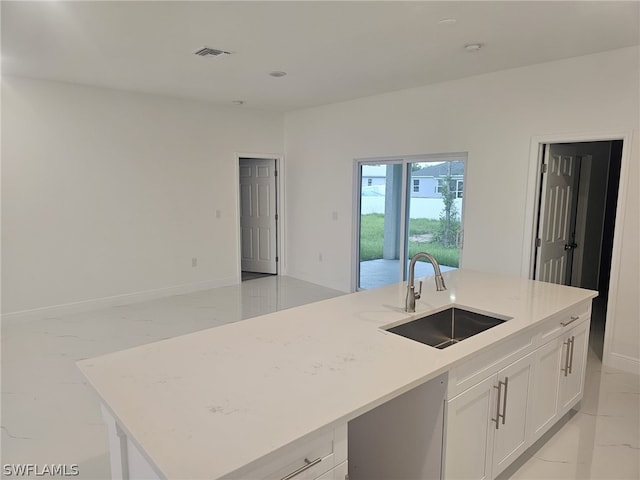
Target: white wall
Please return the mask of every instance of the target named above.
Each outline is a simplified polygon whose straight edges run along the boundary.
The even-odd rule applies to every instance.
[[[2,77],[2,287],[3,313],[17,312],[138,292],[167,293],[237,282],[238,265],[236,159],[236,152],[278,153],[283,151],[283,115],[211,104],[60,83]],[[192,269],[191,258],[197,256],[198,266]]]
[[[532,138],[547,135],[565,134],[569,136],[606,132],[633,133],[628,172],[627,210],[619,213],[624,216],[621,268],[611,273],[619,277],[615,317],[611,330],[611,352],[634,363],[640,359],[638,234],[639,140],[639,48],[628,48],[610,52],[521,68],[294,112],[285,116],[285,150],[287,162],[288,271],[292,275],[340,290],[351,289],[352,236],[353,160],[359,158],[456,152],[468,152],[465,188],[465,239],[462,267],[526,276],[521,268],[524,256],[529,257],[528,240],[522,230],[532,221],[525,213],[527,202],[528,172]],[[333,193],[328,199],[324,195],[330,188]]]

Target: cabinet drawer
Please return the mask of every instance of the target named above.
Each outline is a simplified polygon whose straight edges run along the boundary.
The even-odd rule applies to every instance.
[[[584,320],[590,317],[591,311],[591,301],[583,302],[560,314],[556,315],[551,319],[545,322],[539,329],[537,344],[540,346],[559,336],[569,328],[576,326]]]
[[[473,386],[489,376],[495,374],[502,368],[528,353],[534,349],[533,338],[533,333],[524,333],[502,343],[493,346],[488,350],[480,352],[464,363],[452,369],[449,374],[448,395],[450,399],[467,389]]]
[[[319,477],[347,459],[347,424],[313,437],[296,442],[275,457],[270,457],[261,464],[248,471],[238,471],[236,475],[232,475],[228,478],[279,480],[283,479],[292,480],[311,480]]]

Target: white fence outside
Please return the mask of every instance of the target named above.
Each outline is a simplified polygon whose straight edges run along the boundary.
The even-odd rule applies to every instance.
[[[412,197],[410,205],[410,218],[415,219],[420,218],[435,219],[439,219],[444,207],[443,200],[439,198],[428,198]],[[361,214],[369,214],[376,213],[385,214],[385,196],[363,196],[361,199]],[[462,199],[455,199],[454,202],[460,215],[462,211]]]

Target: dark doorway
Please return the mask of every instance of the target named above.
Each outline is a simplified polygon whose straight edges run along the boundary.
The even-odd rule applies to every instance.
[[[538,227],[534,268],[534,278],[598,291],[599,295],[593,302],[590,343],[595,353],[602,359],[611,267],[614,232],[620,176],[623,140],[618,140],[588,142],[548,144],[541,145],[543,152],[542,178],[540,183]],[[564,236],[550,235],[549,230],[566,232]],[[553,221],[562,217],[561,224]]]

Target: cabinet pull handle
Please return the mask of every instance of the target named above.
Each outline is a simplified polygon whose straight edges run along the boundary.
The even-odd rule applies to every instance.
[[[570,343],[570,358],[568,366],[568,373],[570,374],[572,373],[572,369],[574,353],[574,348],[575,336],[573,336],[569,339]]]
[[[493,388],[498,389],[498,395],[496,405],[496,418],[491,420],[496,422],[496,430],[498,430],[500,423],[500,418],[502,418],[502,424],[506,423],[505,422],[504,407],[506,407],[506,389],[508,377],[505,382],[499,381],[497,387],[495,384]],[[504,399],[502,399],[502,385],[505,385],[505,395]],[[500,413],[500,404],[504,402],[503,407],[503,414]]]
[[[562,345],[566,345],[566,349],[565,362],[564,367],[560,370],[565,373],[564,374],[565,377],[568,376],[569,370],[570,347],[570,339],[567,339],[567,341],[562,343],[564,344]]]
[[[580,317],[578,316],[571,316],[570,319],[571,317],[570,321],[566,322],[561,322],[561,325],[564,327],[578,320],[579,320]]]
[[[323,458],[319,457],[312,461],[311,461],[306,458],[304,459],[305,465],[302,466],[281,479],[282,480],[290,480],[304,471],[308,469],[321,462]]]
[[[505,377],[504,386],[503,408],[502,419],[502,424],[505,424],[506,418],[507,397],[508,389],[508,377]]]

